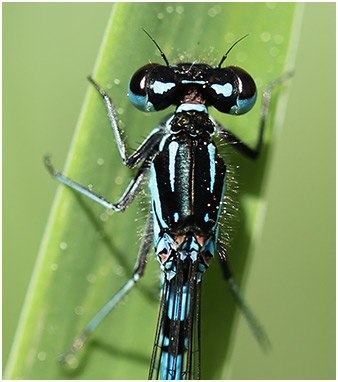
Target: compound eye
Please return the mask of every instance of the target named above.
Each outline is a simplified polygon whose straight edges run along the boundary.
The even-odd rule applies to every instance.
[[[173,104],[177,104],[177,95],[179,92],[178,81],[176,77],[175,72],[173,68],[166,66],[158,65],[152,72],[149,78],[148,83],[148,92],[149,100],[152,104],[155,110],[159,111],[164,109],[168,107]]]
[[[149,78],[153,69],[161,65],[158,64],[147,64],[136,71],[134,75],[130,79],[128,87],[128,95],[130,100],[134,106],[143,111],[149,112],[150,111],[156,111],[153,104],[149,100],[148,89],[149,91]]]
[[[232,106],[230,110],[230,114],[236,115],[240,115],[245,113],[252,109],[256,101],[257,97],[257,91],[255,83],[253,79],[247,72],[240,68],[236,67],[227,67],[232,71],[235,78],[236,85],[237,89],[236,94],[237,92],[237,97],[235,105]]]
[[[209,86],[208,91],[210,104],[220,111],[226,113],[234,115],[238,115],[246,113],[254,106],[257,96],[256,86],[251,76],[242,69],[235,67],[228,67],[224,68],[215,68],[212,73],[209,80]]]

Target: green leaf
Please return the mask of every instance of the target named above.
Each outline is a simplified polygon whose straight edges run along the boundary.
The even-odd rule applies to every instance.
[[[78,363],[71,368],[57,363],[57,355],[68,349],[89,320],[130,277],[137,256],[140,235],[149,211],[148,187],[124,214],[110,214],[101,207],[63,186],[59,187],[43,241],[6,375],[10,379],[145,379],[148,371],[157,318],[159,293],[159,267],[153,256],[149,260],[145,276],[138,285],[103,322],[78,357]],[[182,61],[197,61],[217,64],[232,43],[246,34],[251,34],[232,50],[225,64],[241,66],[253,76],[261,93],[264,85],[292,68],[301,12],[295,3],[117,3],[114,8],[93,77],[111,94],[124,127],[130,153],[169,111],[145,115],[133,108],[126,96],[128,80],[137,69],[149,61],[162,63],[158,50],[139,27],[144,27],[156,40],[171,63]],[[228,257],[240,284],[249,259],[252,243],[256,240],[261,226],[264,203],[263,175],[268,164],[272,145],[276,140],[287,98],[280,97],[278,104],[274,101],[269,127],[265,139],[264,154],[255,164],[224,147],[225,157],[229,166],[229,197],[239,212],[230,223],[224,222],[223,230],[232,237],[229,246]],[[124,167],[118,152],[102,100],[91,87],[87,95],[65,172],[68,176],[84,185],[92,185],[94,191],[113,201],[117,200],[135,173]],[[202,378],[207,379],[221,378],[229,373],[226,363],[231,349],[231,337],[234,333],[235,307],[216,260],[205,275],[202,302]],[[251,145],[256,143],[260,118],[260,102],[247,116],[229,117],[211,110],[211,114]]]

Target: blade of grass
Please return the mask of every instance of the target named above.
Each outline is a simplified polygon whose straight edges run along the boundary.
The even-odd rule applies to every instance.
[[[154,259],[150,259],[145,278],[98,329],[72,369],[59,365],[56,361],[57,355],[67,349],[91,317],[128,278],[132,271],[138,248],[137,231],[143,227],[149,206],[145,199],[141,198],[141,208],[135,203],[122,215],[110,215],[100,207],[60,186],[43,242],[6,376],[12,379],[137,379],[146,377],[155,329],[158,306],[158,267]],[[157,50],[140,28],[142,26],[154,36],[171,63],[179,61],[200,61],[216,64],[233,41],[250,32],[250,36],[238,45],[224,64],[241,66],[253,75],[261,92],[263,85],[285,72],[291,40],[298,31],[292,29],[296,5],[292,3],[278,4],[248,3],[120,3],[115,6],[93,77],[111,94],[125,128],[129,147],[134,148],[167,112],[144,115],[133,109],[125,95],[128,81],[132,73],[149,60],[162,63]],[[95,191],[115,202],[133,175],[121,163],[102,101],[94,91],[89,91],[69,156],[66,174],[83,184],[92,184]],[[235,308],[219,273],[217,261],[206,274],[202,314],[204,323],[202,339],[203,378],[219,378],[227,358],[234,319]],[[276,127],[271,117],[271,127],[267,135],[265,153],[258,163],[253,164],[235,155],[230,162],[240,165],[239,179],[241,188],[237,204],[241,212],[229,253],[229,257],[239,281],[247,263],[251,240],[256,234],[256,218],[261,205],[262,177],[267,162],[271,136]],[[254,144],[259,124],[259,105],[248,116],[229,118],[214,111],[210,112],[248,142]]]

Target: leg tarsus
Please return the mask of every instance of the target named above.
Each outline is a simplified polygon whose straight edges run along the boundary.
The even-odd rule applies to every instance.
[[[268,351],[270,349],[271,345],[268,337],[262,326],[249,307],[243,297],[237,284],[234,279],[228,263],[224,255],[220,255],[221,263],[224,277],[228,283],[233,296],[248,323],[251,330],[258,342],[261,347],[264,351]]]
[[[95,330],[102,321],[135,285],[143,275],[152,242],[152,236],[150,236],[153,226],[153,222],[152,215],[149,215],[148,221],[144,233],[133,275],[117,293],[111,298],[89,322],[79,337],[77,337],[70,349],[58,357],[58,361],[61,363],[66,363],[71,366],[77,364],[76,355],[83,347],[88,338]]]
[[[53,177],[57,177],[60,173],[55,169],[51,160],[51,156],[48,154],[47,154],[43,157],[43,161],[46,167],[49,172]]]
[[[74,190],[84,195],[108,209],[111,209],[116,212],[122,212],[129,206],[136,196],[138,191],[141,186],[149,168],[149,161],[146,160],[140,168],[134,179],[132,179],[127,188],[117,203],[115,204],[109,201],[85,187],[65,176],[57,170],[55,169],[49,156],[44,157],[44,162],[48,170],[53,177],[57,180]]]
[[[97,327],[102,321],[111,311],[117,304],[132,288],[135,285],[139,278],[132,278],[128,280],[126,284],[121,288],[119,292],[114,295],[89,322],[79,337],[77,337],[72,346],[69,350],[62,354],[58,358],[59,362],[68,364],[71,366],[76,361],[75,356],[83,347],[89,336],[94,332]]]
[[[66,177],[61,173],[55,169],[49,156],[44,157],[44,162],[48,170],[53,177],[57,180],[74,190],[86,196],[108,209],[112,209],[116,212],[121,212],[121,210],[118,205],[119,204],[114,204],[110,202],[101,196],[96,194],[90,190],[83,186]]]

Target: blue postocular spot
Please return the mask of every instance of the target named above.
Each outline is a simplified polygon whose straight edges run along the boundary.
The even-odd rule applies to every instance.
[[[168,91],[177,85],[174,84],[176,83],[169,82],[165,83],[165,82],[158,81],[154,81],[152,88],[153,92],[157,94],[162,94]]]
[[[218,84],[215,84],[211,85],[211,88],[218,94],[220,94],[224,96],[225,97],[229,97],[232,95],[233,91],[233,86],[229,83],[227,83],[222,85]]]

